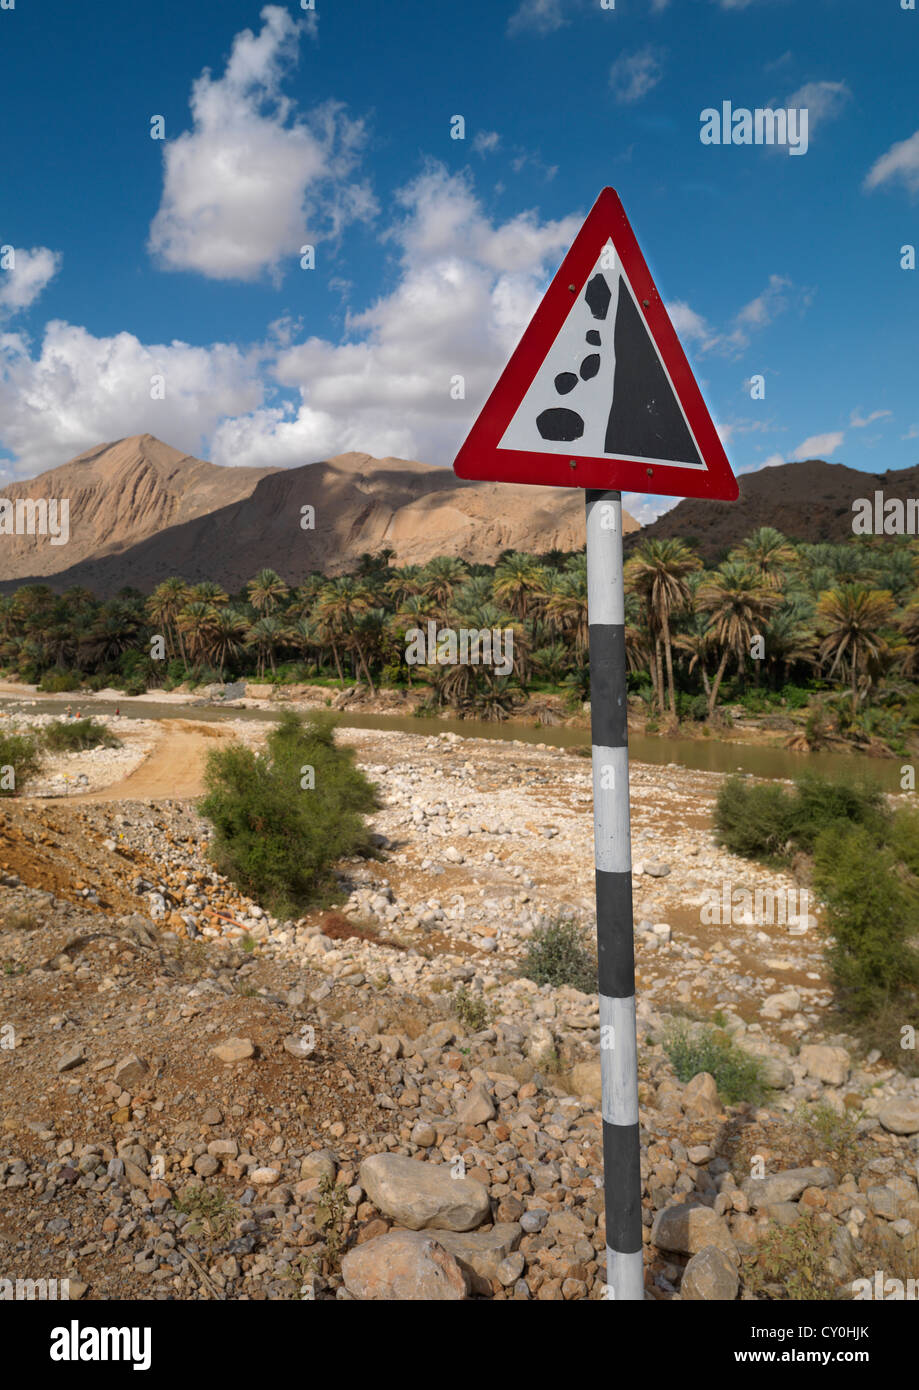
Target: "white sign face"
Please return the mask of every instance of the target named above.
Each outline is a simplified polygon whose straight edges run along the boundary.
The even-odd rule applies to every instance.
[[[620,258],[609,239],[496,447],[502,449],[596,458],[607,456],[656,466],[705,469],[700,449],[661,355],[647,326]],[[625,364],[617,383],[617,346]]]

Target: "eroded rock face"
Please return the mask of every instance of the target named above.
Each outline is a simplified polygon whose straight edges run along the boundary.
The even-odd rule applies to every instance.
[[[342,1272],[347,1290],[356,1299],[362,1301],[461,1301],[467,1295],[467,1277],[456,1259],[430,1236],[411,1231],[398,1231],[379,1236],[349,1251],[342,1260]]]
[[[360,1168],[360,1181],[369,1198],[382,1213],[411,1230],[434,1229],[469,1231],[480,1225],[490,1211],[487,1190],[473,1179],[452,1177],[450,1165],[430,1163],[397,1155],[378,1154],[364,1160]]]

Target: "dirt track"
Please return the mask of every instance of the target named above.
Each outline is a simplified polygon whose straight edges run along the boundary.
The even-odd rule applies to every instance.
[[[205,756],[216,740],[233,737],[231,733],[214,725],[171,719],[164,727],[162,737],[141,764],[123,780],[91,792],[56,798],[41,798],[43,804],[76,804],[90,802],[109,802],[126,800],[147,801],[172,798],[185,799],[197,797],[203,793],[203,775]]]

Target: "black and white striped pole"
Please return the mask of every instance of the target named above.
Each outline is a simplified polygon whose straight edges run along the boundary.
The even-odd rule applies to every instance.
[[[602,1117],[607,1255],[607,1298],[618,1300],[642,1300],[644,1295],[630,827],[626,667],[621,495],[620,491],[586,491],[587,567],[599,1004],[601,1044]]]

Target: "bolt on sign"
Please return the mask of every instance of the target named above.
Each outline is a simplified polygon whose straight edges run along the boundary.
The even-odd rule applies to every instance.
[[[641,1301],[644,1292],[630,821],[621,490],[730,501],[739,495],[736,480],[692,372],[614,189],[603,189],[455,460],[454,471],[460,478],[584,488],[585,492],[599,1009],[608,1299]]]

